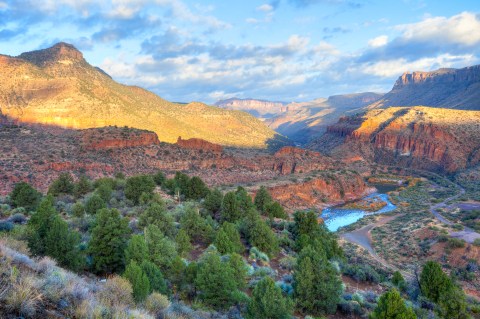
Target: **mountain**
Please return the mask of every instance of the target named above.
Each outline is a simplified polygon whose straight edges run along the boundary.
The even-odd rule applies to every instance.
[[[264,147],[271,142],[277,140],[277,134],[251,115],[243,112],[226,110],[196,102],[185,105],[168,102],[151,92],[135,86],[128,86],[117,83],[103,71],[87,63],[80,52],[70,44],[59,43],[47,49],[23,53],[17,57],[0,55],[0,109],[4,114],[24,122],[53,124],[76,129],[83,128],[100,127],[109,125],[126,126],[154,131],[161,141],[175,142],[179,136],[186,138],[201,138],[218,144],[242,147]]]
[[[430,72],[422,72],[404,73],[396,82],[391,91],[386,94],[382,99],[370,105],[368,108],[396,106],[411,106],[422,105],[426,106],[468,110],[480,110],[480,65],[460,69],[444,68]]]
[[[269,118],[285,111],[285,105],[288,103],[282,102],[275,102],[263,100],[253,99],[247,99],[229,98],[231,99],[221,100],[215,103],[215,105],[225,109],[231,110],[244,111],[249,113],[256,117],[261,118]]]
[[[422,107],[392,107],[385,109],[373,109],[362,115],[358,115],[341,118],[335,125],[329,126],[325,134],[309,144],[309,148],[325,153],[348,162],[359,161],[414,168],[450,173],[454,172],[480,164],[480,111],[472,111]]]
[[[308,102],[288,104],[285,108],[285,112],[265,121],[269,127],[297,142],[302,144],[325,132],[328,125],[334,124],[341,116],[358,109],[360,109],[380,99],[382,94],[367,92],[362,93],[339,95],[331,96],[327,99],[322,98]]]

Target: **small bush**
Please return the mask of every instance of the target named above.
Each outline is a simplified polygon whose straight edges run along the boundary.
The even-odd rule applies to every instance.
[[[473,243],[474,246],[480,247],[480,238],[478,238],[474,240]]]
[[[22,224],[26,222],[26,217],[21,213],[17,213],[13,215],[9,218],[9,222],[10,221],[17,224]]]
[[[98,298],[102,304],[108,307],[113,308],[118,308],[122,309],[134,305],[133,296],[133,290],[131,285],[129,281],[119,276],[114,276],[107,279],[107,281],[99,292],[98,294]]]
[[[6,309],[10,312],[19,314],[28,318],[34,318],[41,307],[42,303],[42,295],[35,287],[35,279],[32,277],[25,277],[20,279],[18,283],[14,283],[10,290],[5,299],[5,303]]]
[[[8,232],[14,229],[14,224],[12,222],[8,221],[0,221],[0,232]]]
[[[447,247],[450,248],[454,249],[455,248],[461,248],[465,247],[465,241],[457,238],[449,238],[447,243]]]
[[[152,313],[157,315],[170,306],[170,302],[168,299],[168,297],[159,293],[154,292],[148,296],[145,302],[145,306],[148,311]]]

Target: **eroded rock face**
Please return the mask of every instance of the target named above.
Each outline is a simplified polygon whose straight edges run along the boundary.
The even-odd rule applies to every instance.
[[[328,145],[325,140],[339,138],[343,139],[343,144],[336,144],[329,151],[346,158],[355,154],[360,155],[368,160],[384,164],[406,166],[417,168],[453,172],[476,165],[477,158],[476,153],[480,145],[480,111],[463,111],[421,107],[411,108],[391,108],[384,110],[372,110],[362,117],[343,118],[337,125],[328,128],[329,135],[326,135],[315,144],[310,145],[315,149]]]
[[[198,138],[192,138],[185,140],[180,136],[177,141],[176,144],[182,148],[200,150],[209,151],[217,153],[222,153],[224,148],[220,145],[215,144]]]
[[[110,128],[104,128],[100,129],[90,129],[82,131],[82,142],[85,149],[92,150],[98,150],[113,149],[129,147],[144,146],[160,144],[157,135],[153,132],[130,129],[128,128],[120,129],[120,131]]]

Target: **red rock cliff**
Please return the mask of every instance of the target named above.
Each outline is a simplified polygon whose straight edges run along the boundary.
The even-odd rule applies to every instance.
[[[224,148],[220,145],[215,144],[198,138],[192,138],[185,140],[180,137],[178,137],[176,144],[182,148],[199,150],[210,151],[216,153],[222,153]]]

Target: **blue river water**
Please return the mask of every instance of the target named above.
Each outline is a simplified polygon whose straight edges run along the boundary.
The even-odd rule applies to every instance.
[[[386,213],[395,210],[396,206],[389,201],[387,194],[374,193],[364,198],[372,198],[377,197],[388,204],[376,212],[368,212],[363,210],[357,209],[343,209],[336,207],[330,207],[323,210],[321,215],[328,229],[333,232],[337,231],[341,227],[349,225],[359,220],[365,216],[376,214]]]

